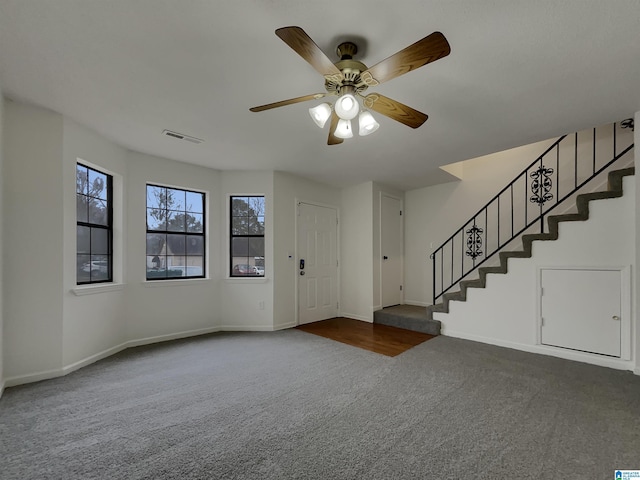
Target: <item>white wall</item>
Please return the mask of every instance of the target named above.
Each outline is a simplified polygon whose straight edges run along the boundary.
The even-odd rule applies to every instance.
[[[127,258],[125,272],[127,284],[125,306],[125,338],[131,340],[172,338],[183,334],[212,331],[217,327],[220,316],[220,307],[218,289],[220,282],[221,216],[220,173],[215,170],[130,151],[127,155],[128,174],[126,180],[127,202],[127,232],[125,245]],[[206,192],[208,201],[206,222],[208,231],[206,247],[209,279],[146,282],[146,183],[166,185]]]
[[[299,201],[335,207],[340,211],[340,191],[332,187],[290,174],[281,172],[274,172],[274,198],[273,207],[276,214],[274,220],[274,248],[273,252],[274,260],[273,295],[274,329],[286,328],[297,324],[296,298],[298,271],[295,255],[296,251],[296,228],[297,202]]]
[[[273,315],[273,278],[274,272],[273,249],[274,214],[273,203],[273,172],[220,172],[221,184],[218,196],[220,204],[218,226],[219,230],[221,263],[219,268],[221,301],[218,307],[220,318],[220,327],[224,330],[272,330],[274,322]],[[229,278],[229,214],[230,208],[229,199],[230,195],[265,195],[265,278]]]
[[[635,177],[631,176],[624,179],[624,196],[620,198],[595,201],[590,203],[590,219],[584,222],[564,222],[559,225],[559,237],[558,241],[534,242],[532,259],[509,259],[507,275],[488,275],[486,289],[467,289],[467,302],[449,302],[450,314],[434,313],[434,318],[443,321],[443,335],[458,337],[617,368],[633,369],[636,361],[615,360],[606,357],[539,345],[537,338],[538,321],[537,306],[538,299],[537,288],[539,267],[629,267],[634,271],[636,249],[635,240]]]
[[[4,179],[3,164],[3,147],[4,105],[4,99],[1,86],[0,87],[0,396],[1,398],[4,388],[3,354],[3,308],[3,239],[3,225],[4,221],[3,204],[3,183]]]
[[[124,327],[124,292],[122,288],[114,291],[105,291],[104,286],[91,285],[78,288],[76,284],[76,204],[75,191],[77,162],[81,161],[113,175],[114,243],[114,279],[118,284],[123,284],[123,244],[125,219],[124,215],[126,211],[123,181],[126,174],[127,158],[127,151],[123,148],[65,117],[63,123],[63,191],[64,215],[63,219],[64,231],[63,273],[63,365],[68,366],[125,342]],[[78,296],[73,291],[92,294]]]
[[[4,210],[3,214],[4,248],[4,277],[12,280],[4,283],[4,370],[6,382],[12,377],[30,375],[37,376],[62,367],[63,357],[63,335],[62,326],[63,304],[63,289],[62,285],[64,228],[62,160],[63,156],[63,117],[57,113],[7,100],[5,104],[4,131]]]
[[[374,279],[373,218],[374,207],[373,202],[374,182],[367,182],[342,189],[341,196],[342,204],[340,225],[341,257],[340,261],[341,283],[341,315],[350,318],[373,322],[374,292],[373,277]]]

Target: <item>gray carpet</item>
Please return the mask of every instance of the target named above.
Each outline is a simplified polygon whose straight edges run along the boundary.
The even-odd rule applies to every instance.
[[[278,332],[218,334],[129,350],[61,378],[6,390],[0,402],[0,478],[5,479],[408,479],[612,479],[614,469],[640,469],[640,377],[623,372],[444,337],[434,338],[394,358],[386,357],[296,330]]]

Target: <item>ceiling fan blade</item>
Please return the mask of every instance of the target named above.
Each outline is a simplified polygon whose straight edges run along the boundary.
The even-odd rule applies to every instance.
[[[335,136],[334,133],[336,129],[339,119],[338,115],[334,111],[332,114],[329,130],[329,134],[327,144],[330,145],[334,145],[342,143],[344,140]]]
[[[370,109],[415,129],[422,125],[428,119],[428,115],[425,114],[394,100],[376,93],[372,93],[364,97],[364,104],[366,108]]]
[[[250,111],[255,112],[260,112],[266,110],[284,106],[302,102],[312,100],[318,99],[326,96],[328,93],[318,93],[316,94],[308,95],[285,100],[264,105],[250,108]]]
[[[338,69],[317,45],[306,33],[302,28],[295,26],[278,28],[274,33],[295,51],[321,74],[324,75],[341,74],[340,70]]]
[[[450,45],[442,33],[435,32],[411,45],[371,67],[361,74],[369,86],[373,86],[390,80],[446,56],[450,53]],[[375,81],[365,79],[370,75]]]

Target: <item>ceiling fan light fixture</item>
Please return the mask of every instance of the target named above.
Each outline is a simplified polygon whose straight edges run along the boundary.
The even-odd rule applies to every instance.
[[[353,134],[351,125],[351,121],[346,119],[339,119],[334,135],[339,138],[344,139],[352,138]]]
[[[359,136],[366,136],[370,134],[375,132],[380,126],[371,113],[367,111],[362,111],[359,115]]]
[[[338,100],[335,105],[335,109],[336,113],[341,119],[346,120],[350,120],[354,118],[358,115],[359,111],[359,105],[355,97],[351,94],[343,94]]]
[[[327,103],[323,103],[315,107],[310,108],[309,111],[311,117],[316,124],[321,128],[323,128],[327,121],[331,116],[331,105]]]

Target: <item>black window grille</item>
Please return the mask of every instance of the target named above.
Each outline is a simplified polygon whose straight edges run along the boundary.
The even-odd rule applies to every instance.
[[[264,238],[265,226],[265,196],[231,196],[230,209],[230,277],[265,277],[265,242]]]
[[[157,280],[195,278],[205,278],[205,273],[206,232],[205,223],[205,193],[164,186],[148,184],[146,206],[146,280]]]
[[[112,197],[112,176],[82,164],[78,163],[76,167],[77,254],[76,259],[76,284],[85,284],[113,282],[113,220]]]

